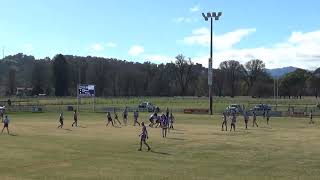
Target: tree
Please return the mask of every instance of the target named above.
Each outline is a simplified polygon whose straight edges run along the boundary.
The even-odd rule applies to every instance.
[[[306,85],[306,80],[310,78],[311,74],[311,73],[305,70],[301,69],[300,69],[295,70],[295,71],[285,75],[282,79],[280,83],[280,87],[281,95],[291,97],[291,96],[300,97],[300,100],[303,94],[304,96]]]
[[[313,95],[317,98],[320,96],[320,68],[319,68],[315,70],[312,74],[308,80],[309,81],[311,90]]]
[[[258,59],[254,59],[256,60],[252,60],[246,63],[245,66],[247,74],[248,81],[247,79],[248,87],[248,91],[252,93],[252,89],[254,85],[254,84],[260,76],[264,76],[266,75],[265,70],[265,63],[262,61]]]
[[[224,72],[226,79],[227,85],[229,85],[231,91],[231,95],[229,96],[234,97],[236,94],[236,90],[238,83],[239,85],[240,78],[241,80],[244,76],[245,78],[245,69],[238,61],[232,60],[228,60],[230,61],[225,61],[221,63],[220,64],[220,70]]]
[[[191,76],[193,63],[192,62],[190,58],[187,60],[184,58],[186,57],[181,54],[177,56],[176,57],[175,65],[176,69],[176,78],[180,89],[180,93],[178,93],[182,96],[186,95],[186,93],[188,89],[188,83],[190,83]]]
[[[15,94],[16,86],[16,70],[13,68],[12,67],[9,71],[8,76],[8,93],[9,95],[13,95]]]
[[[68,64],[65,58],[62,54],[59,54],[55,56],[53,60],[53,69],[55,90],[55,95],[58,96],[66,96],[68,93]]]
[[[216,95],[220,96],[220,97],[225,95],[224,92],[224,72],[220,69],[214,69],[213,72],[213,85],[214,91]]]
[[[50,60],[46,59],[42,59],[44,60],[36,60],[32,71],[32,79],[31,81],[33,90],[32,93],[34,95],[43,94],[41,93],[50,94],[50,86],[51,88],[50,82],[51,76],[50,65]]]

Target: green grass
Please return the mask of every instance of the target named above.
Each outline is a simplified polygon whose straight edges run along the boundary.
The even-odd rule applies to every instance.
[[[65,119],[65,129],[57,129],[58,114],[52,113],[27,114],[23,113],[10,114],[11,121],[10,129],[14,135],[10,136],[4,134],[0,136],[0,180],[59,179],[74,179],[78,180],[93,179],[140,180],[167,179],[184,180],[195,179],[199,180],[210,179],[320,179],[320,145],[319,140],[320,132],[319,119],[316,119],[316,125],[308,125],[308,119],[271,118],[271,126],[267,126],[263,119],[259,119],[259,128],[251,128],[245,131],[242,118],[238,119],[237,132],[221,132],[221,117],[217,116],[176,114],[177,122],[175,126],[177,130],[171,131],[167,139],[160,138],[160,129],[148,128],[150,136],[149,143],[154,152],[137,152],[138,147],[140,128],[131,126],[117,128],[105,127],[105,114],[95,113],[80,113],[79,118],[80,128],[71,128],[72,114],[67,111]],[[149,114],[141,114],[141,118],[146,121]],[[132,124],[132,114],[130,114],[130,124]]]
[[[204,97],[109,97],[107,98],[96,98],[95,101],[96,107],[98,110],[107,107],[120,107],[122,108],[126,106],[133,107],[137,107],[141,102],[148,101],[158,106],[162,109],[166,109],[167,107],[176,109],[177,110],[181,110],[187,108],[208,108],[209,105],[208,98]],[[11,99],[18,102],[13,105],[38,105],[43,107],[45,111],[56,111],[60,109],[66,109],[66,105],[71,105],[75,107],[77,103],[76,97],[68,97],[60,98],[50,97],[28,98],[17,98],[15,97]],[[229,105],[233,103],[244,105],[248,109],[249,109],[260,103],[269,104],[275,109],[277,103],[271,98],[264,98],[238,97],[233,98],[227,97],[213,97],[213,108],[215,113],[221,113]],[[287,111],[289,105],[294,106],[296,111],[303,111],[307,108],[315,108],[316,104],[320,102],[320,99],[316,99],[315,97],[303,97],[303,99],[278,99],[277,111]],[[82,98],[80,108],[84,111],[91,112],[93,108],[93,98]],[[5,102],[8,99],[3,97],[0,100]]]

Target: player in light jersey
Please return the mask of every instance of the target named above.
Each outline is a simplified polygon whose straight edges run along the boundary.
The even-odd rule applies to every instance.
[[[139,147],[138,151],[142,151],[142,143],[144,143],[147,147],[149,152],[151,149],[149,145],[148,145],[146,141],[148,138],[148,134],[147,129],[144,123],[144,122],[141,123],[142,127],[142,131],[140,135],[139,134],[140,140],[140,149]]]
[[[7,115],[6,115],[3,121],[3,125],[4,124],[2,131],[1,132],[1,135],[6,127],[7,130],[7,133],[10,134],[9,130],[9,126],[10,120]]]

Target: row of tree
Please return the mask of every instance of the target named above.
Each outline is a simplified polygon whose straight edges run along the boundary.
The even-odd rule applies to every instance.
[[[207,69],[200,64],[193,63],[191,59],[179,54],[172,63],[160,64],[154,64],[148,61],[144,63],[136,63],[123,60],[101,58],[97,57],[83,57],[57,54],[53,59],[47,58],[37,60],[32,56],[21,54],[6,57],[0,61],[0,88],[4,89],[2,95],[16,95],[16,87],[32,87],[32,95],[43,94],[61,96],[75,96],[77,92],[77,84],[96,84],[96,96],[205,96],[208,94],[207,75]],[[219,68],[213,70],[213,91],[216,96],[243,96],[266,97],[274,95],[274,79],[271,75],[267,73],[264,62],[256,59],[243,64],[234,60],[225,61],[220,64]],[[279,79],[279,95],[285,97],[314,96],[318,97],[320,94],[320,68],[313,72],[301,69],[295,71],[284,76]]]

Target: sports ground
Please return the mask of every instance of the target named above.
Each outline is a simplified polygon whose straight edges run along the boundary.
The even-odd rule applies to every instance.
[[[320,179],[320,131],[319,118],[314,119],[316,123],[312,125],[308,124],[309,118],[270,118],[271,125],[267,125],[263,118],[258,118],[259,127],[245,130],[243,117],[238,118],[236,132],[229,132],[221,131],[221,115],[212,116],[206,115],[187,115],[180,113],[175,114],[176,121],[174,130],[169,133],[168,138],[164,139],[160,136],[160,128],[148,128],[149,134],[148,142],[153,151],[147,152],[145,146],[142,152],[137,151],[139,147],[139,136],[141,128],[132,126],[133,120],[132,113],[128,113],[130,125],[119,128],[105,127],[106,113],[79,113],[79,128],[71,128],[72,118],[72,112],[65,112],[65,125],[64,129],[58,129],[58,114],[51,112],[46,113],[15,113],[9,114],[11,119],[10,128],[12,135],[4,134],[0,136],[0,180],[57,179],[115,179],[119,180],[142,179],[152,180],[161,179],[179,179],[183,180],[192,179],[202,180],[209,179]],[[140,121],[148,122],[149,113],[140,113]],[[248,122],[251,126],[252,119]]]

